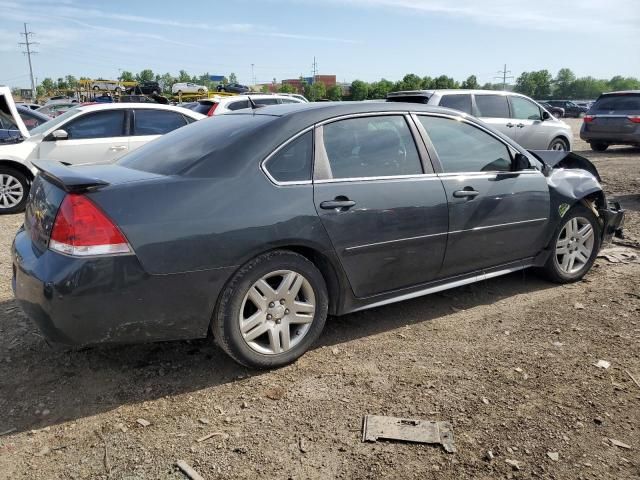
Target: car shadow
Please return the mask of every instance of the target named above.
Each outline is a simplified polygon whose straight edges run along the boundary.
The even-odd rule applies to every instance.
[[[11,429],[17,432],[40,428],[94,415],[128,405],[192,392],[269,373],[247,369],[237,364],[216,347],[211,339],[111,346],[106,345],[76,349],[50,347],[13,300],[0,302],[0,432]],[[555,287],[525,270],[502,277],[379,308],[330,319],[315,348],[343,343],[410,325],[428,322],[464,309],[472,309],[516,295]]]
[[[574,150],[574,153],[588,158],[595,159],[602,159],[608,157],[621,157],[640,154],[640,147],[626,146],[609,147],[609,148],[603,152],[598,152],[590,149],[578,150]]]

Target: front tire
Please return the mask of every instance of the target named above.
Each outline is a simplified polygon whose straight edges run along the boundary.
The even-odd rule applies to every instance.
[[[30,183],[26,176],[18,170],[4,166],[0,168],[0,214],[10,214],[23,212],[27,201],[30,188]]]
[[[323,276],[313,263],[301,255],[289,251],[277,250],[259,256],[249,262],[234,275],[223,292],[212,321],[212,331],[218,345],[237,362],[246,366],[260,369],[280,367],[293,362],[308,350],[321,334],[328,313],[328,294]]]
[[[606,151],[609,146],[609,145],[605,143],[595,142],[591,142],[590,145],[591,149],[598,152],[602,152]]]
[[[597,218],[591,210],[582,205],[576,205],[566,213],[556,231],[551,244],[551,254],[543,268],[543,272],[548,279],[557,283],[569,283],[581,280],[592,266],[601,247],[600,224]]]
[[[568,143],[564,138],[560,137],[555,137],[551,142],[548,147],[548,150],[563,151],[569,151],[569,147]]]

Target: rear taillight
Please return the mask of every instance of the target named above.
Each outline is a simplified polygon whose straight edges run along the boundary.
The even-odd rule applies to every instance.
[[[219,104],[219,103],[215,102],[217,103],[213,103],[212,107],[210,109],[207,114],[209,116],[213,116],[216,109]]]
[[[631,122],[636,123],[640,123],[640,115],[631,115],[627,117]]]
[[[49,243],[49,249],[65,254],[75,256],[87,256],[132,253],[127,240],[114,223],[91,201],[87,197],[77,194],[67,194],[59,209],[53,226]]]
[[[595,119],[596,117],[593,115],[586,115],[583,117],[584,123],[592,123]]]

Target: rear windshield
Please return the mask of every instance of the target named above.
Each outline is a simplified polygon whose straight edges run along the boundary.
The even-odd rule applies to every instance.
[[[623,95],[608,95],[599,99],[592,108],[592,110],[600,112],[623,112],[640,112],[640,94],[625,94]]]
[[[243,144],[251,144],[250,140],[256,131],[277,117],[262,115],[231,114],[203,119],[164,135],[155,141],[146,144],[121,158],[117,163],[125,167],[162,175],[178,175],[187,174],[194,170],[213,172],[217,175],[224,176],[225,166],[220,164],[226,161],[232,163],[237,154],[242,152]]]
[[[200,113],[204,115],[207,115],[213,104],[210,102],[197,102],[195,103],[197,104],[190,108],[192,110],[198,113]]]

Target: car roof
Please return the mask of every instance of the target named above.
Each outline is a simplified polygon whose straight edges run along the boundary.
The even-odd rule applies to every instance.
[[[636,94],[640,94],[640,90],[626,90],[622,91],[606,92],[605,92],[601,94],[601,96],[614,95]]]
[[[219,95],[221,96],[216,95],[212,97],[198,100],[198,102],[219,102],[217,103],[245,100],[249,98],[256,99],[264,99],[275,98],[290,99],[293,97],[277,94],[244,94],[240,95],[227,96]]]
[[[152,103],[145,103],[123,102],[121,103],[102,103],[87,105],[82,105],[75,108],[79,111],[84,112],[91,111],[114,110],[126,108],[145,109],[172,111],[185,114],[194,118],[205,118],[205,116],[191,110],[181,107],[176,106]]]
[[[418,96],[422,95],[426,96],[430,96],[436,93],[441,95],[462,94],[482,94],[507,95],[526,96],[519,93],[510,91],[498,90],[476,89],[423,89],[419,90],[411,90],[392,92],[388,93],[388,97],[403,96],[409,95],[414,96]]]

